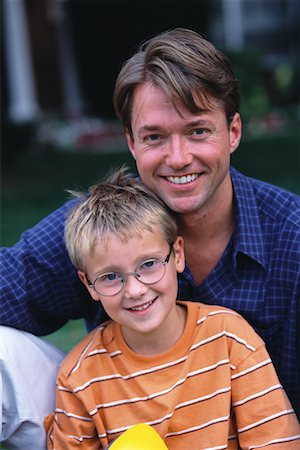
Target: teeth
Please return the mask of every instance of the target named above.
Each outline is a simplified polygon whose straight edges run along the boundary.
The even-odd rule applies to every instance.
[[[153,302],[154,301],[151,301],[146,304],[142,306],[138,307],[133,307],[129,309],[136,311],[141,311],[148,308]]]
[[[171,182],[175,184],[185,184],[195,180],[198,176],[198,174],[193,174],[189,175],[180,177],[176,177],[170,176],[166,178]]]

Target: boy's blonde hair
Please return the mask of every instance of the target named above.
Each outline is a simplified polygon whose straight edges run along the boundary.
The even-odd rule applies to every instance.
[[[65,224],[65,244],[72,262],[78,270],[85,271],[85,256],[92,256],[96,244],[100,242],[106,244],[110,235],[113,234],[125,242],[132,236],[141,235],[145,230],[152,231],[158,225],[167,242],[172,246],[177,236],[177,223],[174,215],[160,199],[143,185],[140,179],[129,172],[127,166],[122,166],[121,168],[96,184],[90,187],[88,194],[79,192],[72,192],[73,196],[80,199],[78,204],[70,211]]]

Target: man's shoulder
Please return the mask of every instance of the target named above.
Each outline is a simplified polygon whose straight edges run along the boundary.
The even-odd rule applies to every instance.
[[[59,235],[64,227],[65,220],[68,213],[76,204],[78,201],[73,199],[72,200],[68,200],[58,208],[53,211],[42,219],[34,226],[24,231],[22,238],[26,239],[34,245],[35,241],[40,241],[42,236],[56,239],[56,236]]]
[[[252,204],[256,206],[257,212],[262,218],[266,218],[279,224],[286,223],[298,230],[300,230],[300,196],[283,188],[255,178],[246,176],[234,169],[231,169],[231,175],[236,196],[240,198],[244,198],[245,201],[252,201]]]
[[[50,222],[57,221],[64,223],[66,216],[71,209],[75,207],[78,202],[78,199],[70,199],[65,201],[62,205],[53,211],[39,222],[38,225],[43,224],[46,222]]]

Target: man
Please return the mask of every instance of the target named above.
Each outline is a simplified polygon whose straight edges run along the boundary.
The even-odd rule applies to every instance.
[[[123,122],[129,148],[135,158],[139,174],[144,184],[158,194],[170,208],[178,214],[180,234],[184,237],[187,266],[179,278],[179,298],[226,306],[239,312],[265,341],[281,381],[295,409],[299,413],[299,348],[297,344],[299,324],[300,236],[300,200],[298,196],[271,185],[245,177],[230,167],[230,156],[237,148],[241,139],[242,127],[239,112],[239,87],[227,58],[202,37],[193,31],[176,28],[156,36],[141,46],[122,68],[116,82],[114,101],[116,112]],[[104,311],[90,300],[80,283],[64,247],[63,234],[65,215],[71,206],[70,201],[26,232],[14,247],[2,249],[1,292],[1,323],[39,335],[51,333],[71,319],[85,317],[89,330],[104,320]]]

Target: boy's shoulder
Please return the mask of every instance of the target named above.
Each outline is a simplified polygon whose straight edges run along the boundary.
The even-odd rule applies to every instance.
[[[85,359],[86,359],[94,352],[102,346],[102,336],[104,331],[109,333],[111,321],[107,321],[96,328],[90,332],[74,346],[66,356],[62,362],[60,367],[60,371],[67,377],[79,367]]]
[[[187,305],[188,309],[192,309],[197,312],[198,316],[198,322],[204,322],[208,317],[217,319],[221,318],[221,320],[226,319],[235,321],[240,321],[244,322],[245,320],[240,314],[230,308],[218,305],[207,304],[200,301],[190,301],[178,301],[178,303],[182,303]]]
[[[231,327],[233,326],[237,328],[243,327],[246,324],[250,326],[246,321],[240,314],[233,310],[229,308],[217,305],[211,305],[200,303],[199,310],[199,316],[198,323],[207,323],[212,324],[214,323],[221,327]]]
[[[211,305],[198,302],[191,302],[187,301],[186,303],[189,309],[194,309],[194,314],[197,314],[197,322],[199,334],[201,334],[201,339],[205,339],[222,333],[230,338],[234,337],[251,341],[255,347],[260,346],[263,342],[261,339],[252,327],[242,316],[242,315],[229,308],[217,305]]]

